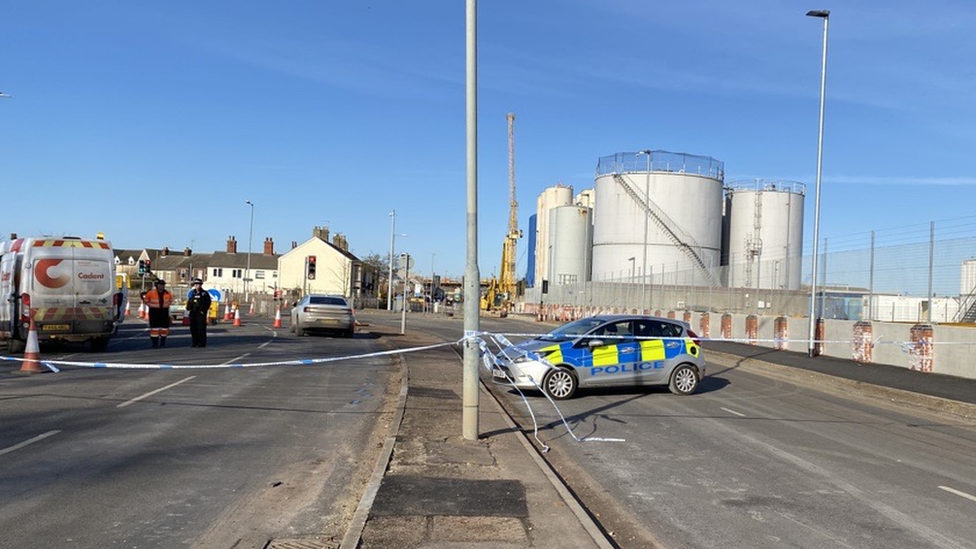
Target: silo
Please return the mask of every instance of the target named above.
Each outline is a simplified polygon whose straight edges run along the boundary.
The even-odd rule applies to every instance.
[[[720,264],[722,209],[723,163],[712,158],[664,151],[642,151],[638,153],[622,153],[600,158],[596,173],[592,276],[595,281],[637,276],[653,284],[686,284],[708,286],[720,284],[716,273]]]
[[[533,214],[529,217],[528,224],[528,230],[526,234],[527,238],[527,250],[526,283],[527,287],[532,288],[536,286],[535,279],[536,281],[535,273],[536,261],[537,237],[536,232],[537,218],[537,214]]]
[[[586,207],[593,209],[595,205],[595,193],[594,189],[586,189],[578,193],[574,198],[574,204]]]
[[[550,210],[549,231],[549,241],[551,246],[550,269],[547,278],[551,284],[574,284],[588,281],[592,243],[592,209],[582,206],[570,205],[557,207]]]
[[[731,184],[726,190],[726,214],[728,218],[728,236],[726,253],[728,264],[726,284],[731,287],[798,290],[801,286],[802,274],[802,235],[805,198],[805,185],[796,182],[782,181],[771,182],[759,180],[752,182],[739,182]]]
[[[960,291],[960,296],[964,298],[973,294],[976,294],[976,259],[969,259],[964,261],[963,261],[961,270]]]
[[[535,282],[537,286],[541,286],[541,281],[547,277],[549,270],[548,258],[549,250],[549,211],[556,207],[572,204],[573,192],[572,187],[560,184],[544,189],[537,199],[536,256]]]

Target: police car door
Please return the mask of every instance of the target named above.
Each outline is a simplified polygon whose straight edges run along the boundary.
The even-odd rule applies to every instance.
[[[635,321],[635,333],[638,337],[641,356],[635,367],[641,372],[641,380],[645,383],[658,383],[664,380],[669,373],[674,361],[668,358],[679,354],[679,348],[684,345],[683,339],[671,339],[678,333],[674,330],[678,327],[668,322],[654,319],[641,319]]]
[[[591,332],[591,341],[599,341],[601,344],[595,346],[587,343],[587,350],[589,366],[579,369],[580,385],[612,385],[633,383],[635,362],[639,356],[639,349],[638,342],[634,339],[630,320],[622,320],[604,325]]]

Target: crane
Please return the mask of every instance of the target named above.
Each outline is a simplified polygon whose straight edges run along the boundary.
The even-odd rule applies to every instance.
[[[516,256],[517,242],[522,236],[522,231],[518,229],[517,214],[518,206],[516,196],[514,159],[514,125],[515,117],[514,113],[507,113],[508,131],[509,174],[510,208],[508,231],[504,240],[500,274],[499,289],[502,295],[502,304],[503,312],[507,313],[509,308],[515,297],[516,291]]]
[[[510,210],[508,228],[503,244],[500,276],[489,281],[487,292],[482,296],[481,309],[489,311],[500,310],[501,316],[506,316],[514,299],[517,290],[516,273],[516,256],[517,242],[523,235],[517,224],[517,205],[515,185],[514,156],[514,113],[507,113],[508,127],[509,180],[510,194]]]

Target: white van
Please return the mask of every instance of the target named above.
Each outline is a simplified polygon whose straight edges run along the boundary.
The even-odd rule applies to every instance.
[[[19,238],[0,243],[0,339],[5,341],[10,352],[22,351],[28,336],[32,316],[39,341],[91,342],[92,350],[104,352],[110,339],[124,318],[125,289],[117,287],[113,249],[110,243],[102,239],[89,240],[73,237]]]

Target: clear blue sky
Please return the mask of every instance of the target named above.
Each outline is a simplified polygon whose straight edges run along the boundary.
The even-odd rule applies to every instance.
[[[416,255],[420,271],[461,276],[465,262],[465,1],[160,1],[57,1],[8,3],[0,20],[0,89],[13,97],[0,100],[0,179],[3,191],[0,233],[93,235],[100,230],[119,248],[163,247],[222,250],[230,234],[247,248],[250,199],[255,205],[253,251],[272,236],[280,253],[308,238],[316,224],[344,234],[357,256],[389,253],[391,209],[397,211],[398,250]],[[758,178],[802,181],[808,185],[805,251],[811,247],[823,22],[803,15],[810,9],[831,9],[824,160],[822,236],[828,237],[973,215],[976,202],[976,3],[967,0],[818,2],[788,0],[659,2],[623,0],[482,0],[479,4],[479,265],[483,277],[497,272],[509,211],[506,113],[515,112],[516,172],[520,227],[525,231],[539,191],[561,181],[578,191],[591,186],[598,157],[649,148],[711,156],[726,163],[726,182]],[[525,239],[519,245],[518,273],[526,269]]]

